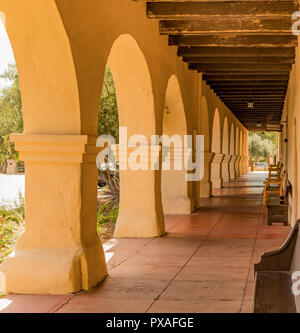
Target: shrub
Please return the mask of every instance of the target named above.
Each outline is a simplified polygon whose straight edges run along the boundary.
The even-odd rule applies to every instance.
[[[108,200],[110,201],[100,202],[98,206],[98,211],[97,218],[98,222],[97,229],[99,234],[101,234],[101,227],[105,224],[110,222],[115,223],[116,223],[118,217],[119,209],[119,205],[117,201],[113,200]]]
[[[9,207],[3,204],[0,208],[0,215],[3,219],[3,224],[0,230],[0,264],[14,249],[17,241],[24,231],[25,227],[25,208],[24,199],[20,193],[19,198],[15,203],[14,207]]]

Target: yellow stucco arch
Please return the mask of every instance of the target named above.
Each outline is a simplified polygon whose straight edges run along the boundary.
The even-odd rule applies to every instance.
[[[243,133],[241,129],[240,132],[240,152],[239,150],[240,155],[244,155],[243,150],[243,141],[244,143],[243,138]]]
[[[235,154],[238,155],[240,154],[240,137],[239,128],[240,127],[236,126],[235,137]]]
[[[178,170],[174,170],[173,156],[175,157],[181,151],[172,143],[170,148],[171,164],[171,170],[162,170],[162,195],[163,209],[165,214],[182,214],[191,212],[191,202],[188,196],[188,188],[186,180],[186,169]],[[180,86],[176,76],[172,75],[168,82],[165,98],[165,106],[163,116],[163,134],[168,136],[170,138],[173,136],[181,139],[182,145],[184,142],[184,135],[187,135],[187,125],[183,101]]]
[[[212,127],[212,144],[211,142],[212,152],[214,154],[211,167],[211,174],[212,188],[221,188],[222,186],[222,177],[221,179],[222,169],[221,164],[222,158],[221,149],[222,151],[221,142],[221,133],[220,114],[218,108],[215,109],[215,110]]]
[[[298,146],[299,142],[298,141],[299,136],[297,128],[297,119],[298,118],[294,117],[293,125],[292,129],[294,138],[293,153],[293,173],[292,175],[294,187],[293,185],[293,197],[292,199],[293,203],[291,211],[291,223],[294,224],[295,222],[299,217],[299,202],[298,198],[299,188],[299,181],[298,176],[299,178],[298,163],[298,155],[299,157]]]
[[[152,84],[148,65],[143,54],[136,41],[131,35],[123,34],[116,39],[112,46],[110,54],[107,62],[113,76],[116,90],[119,116],[119,122],[120,126],[126,126],[128,131],[128,136],[142,134],[149,137],[155,133],[155,119],[154,102],[152,88]]]
[[[220,121],[220,117],[219,110],[216,108],[215,110],[212,128],[212,141],[211,145],[212,149],[212,152],[216,153],[220,153],[221,151],[221,134]]]
[[[133,135],[141,135],[145,136],[150,144],[150,136],[155,134],[155,120],[154,99],[152,89],[152,83],[148,66],[143,53],[135,39],[130,35],[126,34],[122,34],[113,43],[107,62],[113,76],[116,90],[120,127],[127,128],[127,138],[128,142]],[[160,184],[155,181],[156,174],[155,171],[141,171],[131,170],[128,165],[128,169],[120,171],[120,202],[119,215],[116,226],[115,237],[134,237],[160,235],[164,233],[163,218],[160,190]],[[130,148],[126,149],[126,153],[129,158]],[[122,144],[122,140],[120,135],[120,144]],[[121,145],[119,149],[125,149]],[[144,145],[146,143],[138,143]]]
[[[235,155],[235,134],[234,125],[235,124],[231,123],[230,136],[230,153],[231,155]]]
[[[228,119],[229,118],[225,117],[223,127],[223,131],[222,148],[222,153],[224,154],[228,154],[229,152],[229,136],[228,123]]]
[[[210,131],[209,116],[207,102],[205,96],[202,96],[201,98],[200,111],[200,135],[203,135],[204,137],[204,143],[205,151],[210,151],[210,145],[211,147],[210,140]]]
[[[24,133],[34,134],[44,132],[50,134],[81,134],[81,124],[80,103],[76,73],[73,57],[66,32],[55,2],[48,0],[38,2],[31,0],[25,2],[1,0],[0,5],[0,10],[5,18],[7,32],[13,49],[20,78],[20,86],[22,97],[24,125]],[[29,6],[35,10],[28,10]],[[45,11],[48,15],[45,20]],[[55,98],[52,97],[55,92]]]

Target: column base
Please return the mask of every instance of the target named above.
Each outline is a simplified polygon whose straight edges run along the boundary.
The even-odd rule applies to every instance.
[[[60,294],[75,293],[84,290],[88,290],[96,285],[107,276],[107,272],[104,253],[100,244],[96,244],[94,247],[82,249],[81,248],[59,249],[25,249],[16,251],[14,255],[7,258],[0,266],[0,288],[1,292],[8,293],[42,294]]]
[[[230,181],[237,179],[236,178],[236,176],[235,171],[231,171],[233,172],[230,172]]]
[[[215,189],[221,189],[223,184],[223,182],[222,178],[215,178],[217,179],[212,179],[212,187]]]
[[[200,182],[200,198],[208,198],[212,196],[212,182],[206,182],[204,183]]]
[[[163,208],[164,214],[191,214],[193,209],[193,203],[191,199],[187,197],[179,196],[169,196],[164,198],[163,204]]]
[[[225,156],[222,163],[222,178],[224,183],[228,183],[230,180],[230,165],[231,155],[225,155]]]
[[[135,212],[127,212],[125,213],[120,211],[119,217],[117,221],[116,226],[114,237],[117,238],[143,238],[158,237],[162,236],[166,233],[164,225],[164,216],[158,217],[155,215],[147,215],[146,210],[143,215]]]
[[[237,176],[236,175],[235,165],[237,156],[234,155],[233,154],[229,164],[229,173],[230,181],[235,180]]]
[[[230,179],[228,171],[227,173],[223,173],[222,177],[223,181],[223,183],[227,183],[230,182]]]

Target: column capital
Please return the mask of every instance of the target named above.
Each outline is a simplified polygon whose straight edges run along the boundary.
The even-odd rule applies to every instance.
[[[222,163],[223,159],[225,155],[221,153],[215,153],[212,160],[212,163]]]
[[[213,159],[213,158],[215,155],[215,153],[208,151],[204,151],[204,157],[207,159]]]
[[[84,135],[55,135],[49,134],[45,135],[27,134],[12,134],[10,137],[10,141],[15,143],[16,150],[20,152],[20,157],[22,161],[29,162],[62,163],[95,163],[96,155],[105,148],[96,148],[96,142],[97,138],[92,136]]]
[[[225,163],[229,163],[231,161],[232,157],[232,155],[228,154],[224,154],[223,161],[221,162]]]

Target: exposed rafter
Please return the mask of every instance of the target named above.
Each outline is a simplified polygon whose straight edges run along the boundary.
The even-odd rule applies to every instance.
[[[256,121],[260,119],[263,128],[267,128],[266,120],[272,118],[272,128],[280,129],[280,119],[284,104],[290,72],[294,63],[297,38],[291,31],[293,22],[291,18],[292,13],[298,10],[298,1],[284,0],[215,0],[211,1],[199,0],[135,0],[141,2],[146,2],[146,13],[149,19],[159,19],[160,34],[169,34],[169,46],[178,46],[178,55],[188,64],[188,68],[203,74],[203,78],[211,88],[225,104],[242,122],[249,129],[256,129]],[[254,109],[247,109],[247,102],[250,98],[254,103]]]

